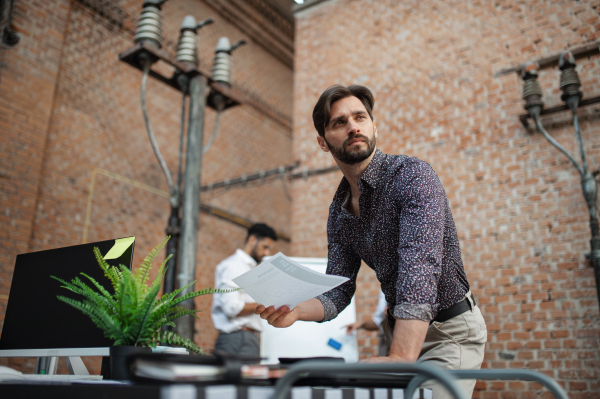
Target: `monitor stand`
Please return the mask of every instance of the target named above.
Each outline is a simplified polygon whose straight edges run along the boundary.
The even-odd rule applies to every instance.
[[[58,357],[38,357],[36,367],[36,374],[47,374],[52,375],[56,374],[57,367],[58,363]],[[80,356],[67,356],[65,358],[70,375],[90,375],[87,369]]]

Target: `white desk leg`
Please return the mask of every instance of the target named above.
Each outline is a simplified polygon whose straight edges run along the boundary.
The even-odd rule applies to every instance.
[[[50,360],[48,370],[48,374],[52,374],[52,375],[56,374],[57,370],[58,363],[59,357],[57,356],[52,356],[54,357],[50,357]]]
[[[80,356],[76,356],[74,357],[65,357],[65,358],[69,372],[69,374],[74,375],[90,375],[89,372],[86,367],[82,360]]]

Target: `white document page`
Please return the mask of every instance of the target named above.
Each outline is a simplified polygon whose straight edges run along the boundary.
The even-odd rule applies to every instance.
[[[336,287],[350,279],[346,277],[323,274],[312,270],[292,260],[280,252],[249,271],[233,279],[233,282],[245,291],[256,302],[267,307],[272,305],[276,308],[286,305],[291,309],[302,302],[322,294]]]

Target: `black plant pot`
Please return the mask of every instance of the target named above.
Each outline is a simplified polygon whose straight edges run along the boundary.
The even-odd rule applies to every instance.
[[[115,346],[110,348],[110,375],[112,380],[130,380],[130,374],[127,361],[128,357],[135,355],[148,354],[152,353],[152,349],[148,347],[126,346]]]

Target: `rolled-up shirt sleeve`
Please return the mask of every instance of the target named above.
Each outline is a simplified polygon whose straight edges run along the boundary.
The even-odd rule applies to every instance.
[[[396,304],[392,313],[396,319],[416,319],[430,322],[437,314],[439,306],[437,299],[438,283],[442,267],[445,214],[447,197],[438,177],[429,164],[422,162],[412,164],[408,171],[404,172],[402,182],[398,187],[402,192],[401,210],[399,218],[398,277],[396,288]]]
[[[361,259],[351,251],[347,244],[343,244],[338,242],[330,242],[328,246],[328,259],[327,274],[343,276],[348,277],[350,280],[339,286],[321,295],[316,297],[323,305],[325,313],[324,318],[322,322],[328,321],[334,318],[349,305],[356,289],[356,279],[361,263]]]

